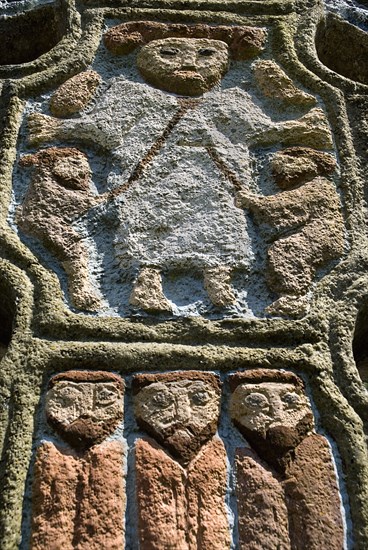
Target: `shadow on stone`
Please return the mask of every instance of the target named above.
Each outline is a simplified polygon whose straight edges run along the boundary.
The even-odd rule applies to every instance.
[[[333,71],[341,75],[350,79],[364,84],[368,84],[368,33],[345,21],[335,14],[328,13],[318,26],[315,40],[317,53],[319,58],[323,64]]]
[[[54,6],[43,6],[39,8],[19,15],[0,17],[0,34],[2,38],[0,45],[0,65],[6,65],[26,63],[34,60],[54,47],[61,39],[66,30],[67,19],[62,8]]]
[[[361,308],[359,312],[356,320],[353,343],[353,351],[354,357],[359,374],[362,381],[368,391],[368,301],[366,301]]]

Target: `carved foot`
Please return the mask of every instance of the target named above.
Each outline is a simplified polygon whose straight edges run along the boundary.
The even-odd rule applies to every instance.
[[[228,306],[234,303],[236,299],[234,292],[230,284],[230,280],[231,268],[223,266],[219,266],[214,268],[208,268],[204,270],[204,285],[211,301],[215,306],[224,307]]]
[[[143,268],[140,272],[133,288],[130,298],[130,304],[147,311],[168,312],[172,311],[172,306],[163,293],[162,286],[161,274],[159,270],[154,268]]]
[[[307,296],[282,296],[277,300],[267,307],[265,311],[270,315],[277,316],[296,318],[300,318],[306,315],[308,309],[309,301]]]
[[[74,285],[70,290],[70,296],[73,304],[76,308],[81,310],[93,312],[98,310],[101,306],[101,300],[96,294],[92,286],[88,285]]]

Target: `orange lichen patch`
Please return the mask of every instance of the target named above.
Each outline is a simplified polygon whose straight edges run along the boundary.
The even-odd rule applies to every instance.
[[[247,59],[256,55],[262,51],[266,37],[266,32],[263,28],[240,26],[212,26],[201,24],[193,25],[157,23],[150,21],[138,21],[136,22],[126,23],[113,27],[104,34],[104,42],[107,48],[113,53],[119,55],[124,55],[129,53],[139,46],[142,46],[153,40],[175,37],[176,38],[204,38],[223,41],[228,44],[231,55],[234,59]]]

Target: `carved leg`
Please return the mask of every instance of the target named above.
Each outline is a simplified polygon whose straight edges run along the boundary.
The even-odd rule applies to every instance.
[[[301,232],[273,243],[268,252],[267,280],[269,288],[282,296],[268,307],[266,311],[271,314],[276,315],[285,315],[295,317],[299,317],[305,314],[308,304],[308,300],[306,295],[313,280],[315,269],[314,267],[316,259],[314,256],[311,243]]]
[[[32,499],[32,532],[30,546],[31,550],[43,550],[47,548],[62,548],[66,550],[74,549],[73,541],[74,525],[77,509],[76,495],[81,472],[81,461],[71,452],[59,450],[53,443],[48,442],[42,444],[37,451],[34,472]]]
[[[162,285],[161,274],[159,270],[154,268],[142,268],[135,282],[130,298],[130,304],[131,304],[147,311],[172,311],[172,306],[165,296],[163,292]]]
[[[236,490],[238,514],[239,550],[290,550],[291,546],[289,535],[288,516],[283,489],[280,482],[270,468],[263,464],[252,451],[244,449],[237,449],[235,458],[236,484]]]
[[[61,220],[51,218],[43,219],[36,217],[31,221],[26,218],[19,222],[19,225],[26,234],[34,236],[41,240],[48,249],[54,253],[64,268],[68,276],[68,288],[71,300],[74,306],[79,309],[90,311],[94,311],[99,308],[101,304],[100,299],[89,280],[88,263],[88,251],[82,243],[79,235],[75,230],[70,227],[63,225]]]
[[[215,437],[203,447],[189,465],[188,470],[188,478],[186,490],[187,498],[187,510],[188,518],[187,537],[189,549],[212,550],[228,550],[231,545],[230,539],[229,524],[225,503],[227,473],[225,448],[221,440]]]
[[[70,260],[63,261],[62,264],[68,276],[68,284],[69,294],[74,306],[79,309],[89,311],[95,311],[100,307],[101,302],[89,280],[87,253],[84,246],[80,245],[75,249],[80,251],[80,256]]]
[[[225,307],[234,303],[236,299],[233,289],[231,288],[230,281],[231,268],[224,266],[219,266],[214,268],[206,268],[203,273],[204,275],[204,285],[211,301],[216,306]]]
[[[83,486],[79,492],[78,513],[75,519],[74,536],[73,540],[76,550],[124,549],[125,534],[124,529],[125,495],[125,484],[123,468],[123,461],[124,449],[119,441],[109,441],[93,447],[86,454],[84,458],[84,471]]]

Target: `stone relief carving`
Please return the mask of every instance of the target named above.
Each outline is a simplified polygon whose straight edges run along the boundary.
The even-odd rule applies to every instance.
[[[237,199],[239,205],[249,209],[254,215],[259,223],[266,223],[275,230],[274,241],[268,249],[267,281],[271,289],[282,296],[267,308],[269,313],[296,316],[305,314],[308,301],[307,295],[318,267],[323,266],[329,261],[340,257],[344,250],[344,227],[339,198],[333,183],[327,179],[319,176],[333,172],[335,166],[334,159],[328,154],[306,148],[296,147],[283,150],[275,154],[271,164],[273,173],[278,185],[284,191],[275,195],[259,197],[248,192],[240,192]]]
[[[59,118],[35,112],[28,117],[29,145],[52,144],[56,141],[81,143],[108,157],[111,167],[104,184],[108,192],[79,213],[96,218],[107,215],[115,220],[113,242],[115,262],[121,274],[131,274],[132,280],[125,310],[172,313],[207,311],[201,306],[182,307],[165,294],[162,277],[174,280],[178,272],[202,278],[211,311],[228,310],[242,315],[250,311],[246,301],[247,289],[234,286],[234,279],[240,274],[246,281],[256,262],[257,240],[244,206],[253,214],[270,197],[254,197],[253,150],[269,147],[296,146],[332,150],[332,138],[326,118],[315,97],[298,88],[274,61],[257,60],[251,73],[262,96],[285,104],[277,116],[269,116],[258,100],[241,85],[234,85],[230,72],[233,60],[240,63],[259,55],[265,47],[266,33],[261,28],[170,25],[148,22],[133,22],[112,27],[104,36],[106,48],[115,55],[136,54],[135,69],[141,76],[134,79],[118,74],[97,92],[100,79],[96,71],[88,71],[70,79],[53,94],[50,103],[51,112]],[[321,209],[328,218],[322,228],[327,236],[333,225],[340,236],[330,250],[309,251],[305,242],[317,228],[307,222],[304,231],[290,237],[292,244],[281,238],[268,251],[268,289],[281,295],[279,301],[267,308],[266,313],[273,315],[300,316],[306,313],[308,293],[317,268],[340,256],[343,251],[343,230],[338,198],[333,182],[324,181],[304,185],[303,189],[273,197],[273,203],[304,201],[306,209]],[[81,252],[83,266],[74,267],[78,260],[65,259],[59,254],[70,280],[70,296],[75,308],[93,311],[105,308],[88,282],[88,256],[85,250]],[[289,260],[290,284],[286,289],[285,274],[279,267],[294,250],[305,252],[303,266]],[[65,118],[86,106],[95,92],[94,107],[72,118]],[[299,110],[283,116],[285,105]],[[63,223],[70,225],[74,218],[67,212]],[[313,163],[313,152],[310,162],[305,148],[304,161]],[[242,199],[234,202],[234,195],[240,191]],[[65,229],[70,232],[76,241],[75,229]],[[303,278],[305,282],[300,289],[297,282]],[[25,223],[18,226],[25,231]]]
[[[251,449],[237,449],[235,463],[237,485],[239,548],[319,548],[324,547],[343,549],[343,525],[340,510],[341,506],[329,444],[324,436],[315,433],[313,416],[301,379],[292,373],[283,371],[269,371],[260,369],[231,375],[230,384],[232,391],[230,414],[235,425],[251,445]]]
[[[69,446],[45,440],[37,449],[34,469],[31,548],[35,550],[47,548],[92,548],[122,548],[124,544],[125,481],[123,471],[124,445],[119,441],[106,441],[123,418],[123,402],[124,382],[119,376],[101,371],[71,371],[53,377],[50,382],[45,405],[47,422]]]
[[[313,412],[302,379],[288,371],[255,369],[226,375],[223,385],[219,375],[210,372],[188,371],[136,374],[126,382],[128,402],[135,413],[122,424],[124,382],[118,375],[99,371],[71,371],[51,377],[45,401],[46,421],[66,444],[44,440],[37,449],[33,477],[33,514],[31,547],[37,549],[55,546],[70,548],[130,548],[132,543],[142,549],[262,549],[343,548],[345,537],[342,506],[331,449],[326,437],[315,432]],[[129,539],[125,541],[123,517],[126,506],[128,511]],[[129,456],[126,475],[122,468],[127,454],[124,436],[128,438]],[[224,389],[224,404],[220,420],[222,390],[228,382],[231,390]],[[111,441],[111,436],[119,423],[119,429]]]
[[[138,512],[138,533],[140,548],[145,549],[174,548],[187,549],[198,548],[219,550],[230,547],[230,536],[225,505],[226,477],[226,453],[222,441],[215,436],[220,408],[220,382],[216,376],[208,373],[189,372],[151,375],[137,375],[132,383],[135,395],[135,415],[139,426],[152,436],[154,440],[143,438],[138,440],[135,447],[136,467],[136,489]]]
[[[29,167],[33,169],[32,180],[22,205],[17,211],[17,223],[24,233],[35,236],[54,252],[61,262],[68,276],[69,292],[72,302],[76,307],[87,310],[95,309],[100,303],[99,297],[89,282],[88,263],[88,252],[82,241],[81,237],[72,226],[72,222],[96,204],[97,199],[93,194],[90,188],[91,170],[86,155],[75,148],[60,148],[54,147],[41,150],[37,154],[26,155],[21,158],[20,163],[23,167]]]

